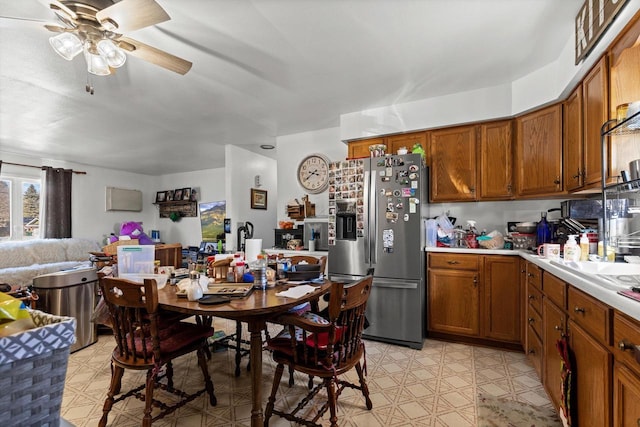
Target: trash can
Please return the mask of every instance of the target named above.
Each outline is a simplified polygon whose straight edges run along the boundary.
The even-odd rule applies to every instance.
[[[74,352],[94,343],[97,341],[97,324],[91,321],[91,318],[97,303],[98,287],[97,271],[93,268],[78,268],[80,269],[65,270],[38,276],[33,279],[33,287],[39,297],[35,304],[37,309],[54,315],[74,317],[76,321],[76,342],[71,346],[70,351]]]

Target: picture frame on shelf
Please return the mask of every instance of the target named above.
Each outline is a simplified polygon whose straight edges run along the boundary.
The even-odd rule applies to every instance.
[[[190,201],[191,195],[191,188],[187,187],[182,189],[182,200],[186,201]]]
[[[174,191],[174,195],[173,200],[176,201],[181,201],[182,199],[183,193],[183,189],[181,188],[179,189],[175,189]]]
[[[165,191],[158,191],[156,194],[156,198],[155,202],[157,203],[161,203],[166,201],[167,192]]]
[[[267,191],[265,190],[254,189],[252,188],[250,193],[251,209],[262,209],[267,210]]]
[[[166,201],[173,201],[174,199],[174,190],[168,190],[166,196]]]

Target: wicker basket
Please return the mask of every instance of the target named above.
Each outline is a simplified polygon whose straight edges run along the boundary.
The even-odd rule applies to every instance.
[[[70,347],[75,341],[76,319],[69,317],[56,316],[32,309],[30,312],[36,328],[5,337],[0,338],[0,419],[3,426],[59,426],[61,406]]]

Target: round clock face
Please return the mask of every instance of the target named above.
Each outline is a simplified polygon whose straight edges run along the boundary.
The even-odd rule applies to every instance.
[[[302,187],[307,191],[314,194],[322,192],[328,188],[329,168],[329,160],[324,156],[317,154],[306,156],[299,165],[297,174],[298,180]]]

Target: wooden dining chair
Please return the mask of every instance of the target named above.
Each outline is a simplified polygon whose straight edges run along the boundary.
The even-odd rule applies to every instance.
[[[209,374],[205,353],[208,338],[213,334],[213,328],[202,325],[163,319],[158,310],[158,294],[156,281],[152,279],[144,279],[144,285],[123,279],[103,277],[99,280],[101,291],[110,312],[116,346],[111,357],[111,381],[103,409],[103,414],[98,426],[104,427],[113,404],[132,396],[145,402],[142,423],[143,427],[150,427],[152,422],[164,417],[207,391],[210,403],[213,407],[217,404],[213,383]],[[197,351],[198,362],[204,378],[204,388],[192,393],[187,393],[174,386],[172,359]],[[126,369],[147,371],[146,382],[121,394],[122,377]],[[180,400],[170,406],[154,398],[154,391],[158,387],[177,396]],[[160,412],[152,416],[153,406],[160,408]]]
[[[235,334],[227,335],[221,344],[235,351],[235,376],[238,377],[241,372],[241,361],[244,356],[248,356],[250,352],[248,348],[249,342],[242,339],[242,321],[236,321],[236,330]],[[324,274],[325,272],[327,256],[322,256],[318,257],[306,255],[297,255],[289,257],[292,266],[302,263],[315,264],[321,264],[320,271]],[[316,312],[319,305],[315,302],[305,306],[301,311],[315,310]],[[289,385],[293,385],[294,382],[293,371],[290,371]],[[269,333],[265,330],[266,339],[269,340]],[[250,362],[247,362],[247,371],[250,371]]]
[[[365,379],[366,361],[362,362],[365,352],[365,345],[361,338],[364,327],[366,305],[371,291],[373,276],[368,276],[363,279],[348,286],[341,283],[332,283],[327,319],[306,317],[290,313],[279,316],[278,322],[287,325],[287,330],[267,342],[267,348],[272,351],[273,360],[277,363],[272,389],[265,411],[265,426],[267,426],[271,415],[275,414],[288,420],[309,426],[321,426],[317,422],[329,409],[331,427],[338,427],[336,406],[338,397],[346,386],[361,391],[365,399],[366,406],[369,410],[373,407]],[[292,411],[288,412],[275,408],[275,400],[285,366],[322,380],[300,402]],[[311,419],[305,419],[299,414],[318,394],[324,386],[327,391],[327,401],[314,413],[306,413]],[[355,384],[339,377],[355,367],[358,375],[359,384]]]

